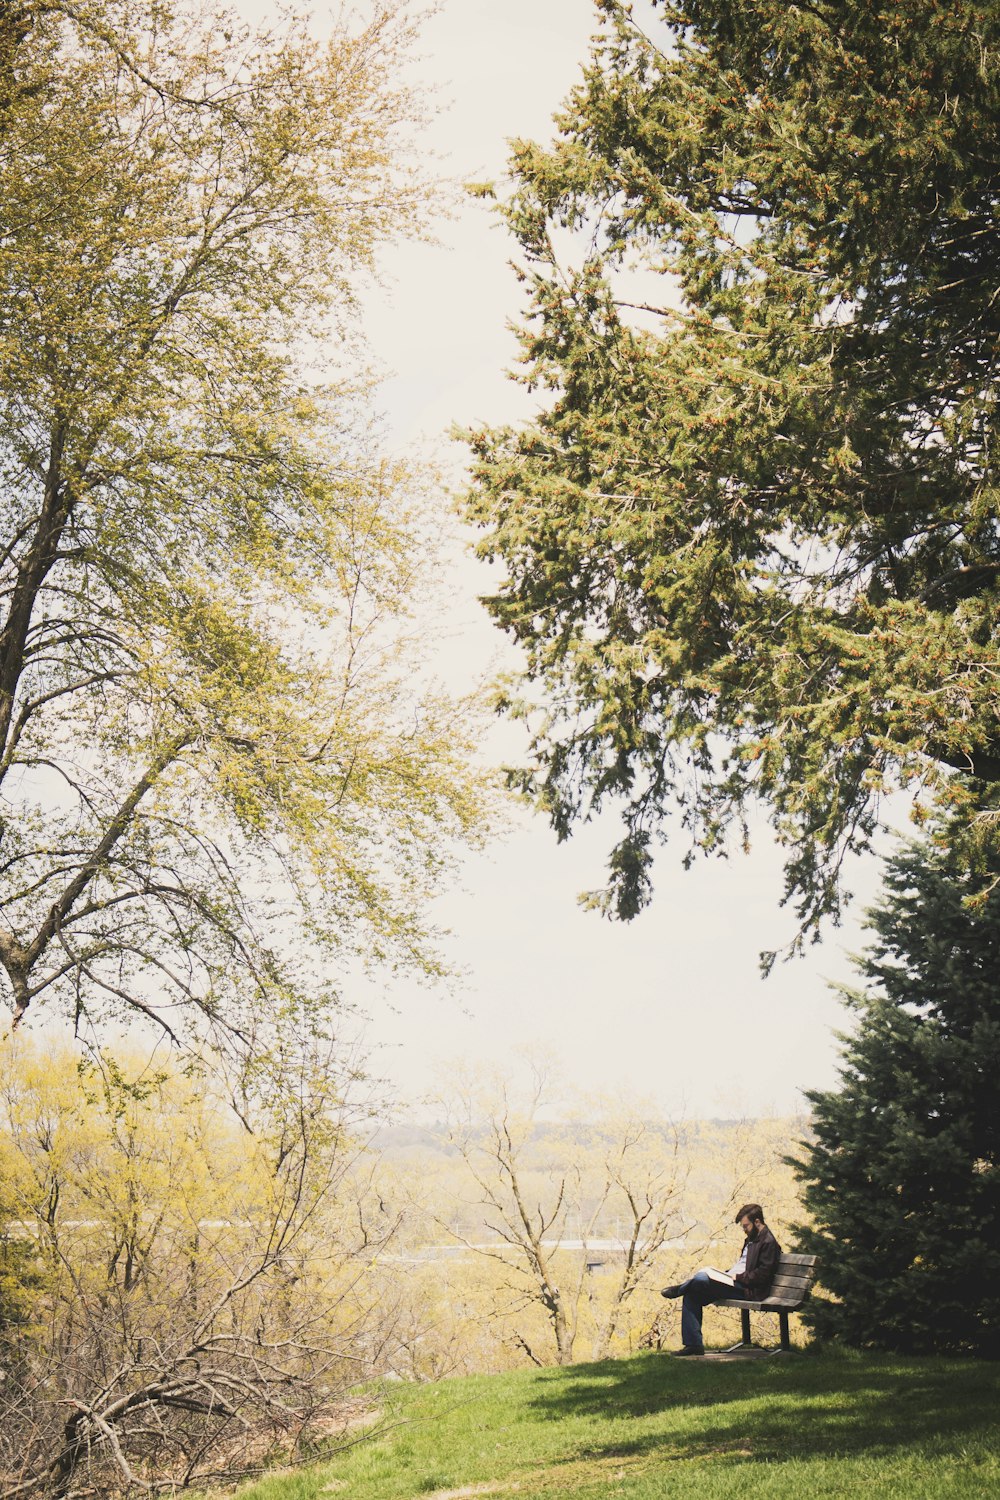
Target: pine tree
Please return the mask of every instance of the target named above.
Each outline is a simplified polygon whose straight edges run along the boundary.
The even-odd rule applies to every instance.
[[[859,1017],[856,1033],[844,1040],[840,1089],[810,1092],[816,1135],[795,1164],[814,1223],[800,1233],[802,1248],[821,1257],[820,1279],[837,1300],[813,1299],[806,1316],[815,1332],[853,1345],[902,1351],[1000,1354],[1000,993],[996,984],[1000,954],[1000,861],[994,859],[971,875],[943,843],[911,844],[889,862],[882,901],[868,916],[875,939],[857,965],[866,985],[843,994]]]
[[[788,852],[787,884],[806,934],[839,906],[843,853],[868,845],[884,790],[909,781],[966,804],[969,824],[1000,801],[1000,735],[995,692],[1000,594],[996,193],[1000,174],[1000,7],[995,0],[813,0],[655,0],[644,6],[599,0],[603,28],[550,146],[516,142],[504,217],[517,242],[527,307],[522,330],[523,382],[546,395],[531,425],[471,433],[477,464],[469,514],[485,530],[482,552],[505,569],[489,609],[524,650],[525,673],[503,704],[531,726],[532,752],[517,781],[564,837],[606,803],[620,807],[625,830],[596,903],[627,919],[649,898],[651,851],[673,822],[683,824],[685,846],[718,851],[745,831],[748,805],[763,805]]]

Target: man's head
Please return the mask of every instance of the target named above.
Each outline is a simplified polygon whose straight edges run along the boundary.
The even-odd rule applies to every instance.
[[[754,1233],[758,1227],[764,1224],[763,1210],[760,1204],[754,1203],[749,1203],[742,1206],[736,1215],[735,1222],[738,1223],[747,1237]]]

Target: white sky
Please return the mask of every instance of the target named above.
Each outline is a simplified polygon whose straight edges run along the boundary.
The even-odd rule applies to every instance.
[[[850,977],[844,949],[861,946],[856,922],[828,935],[825,944],[761,981],[756,954],[788,939],[792,919],[779,909],[782,861],[764,831],[753,854],[681,869],[679,849],[667,848],[657,861],[655,901],[643,917],[624,927],[577,908],[576,893],[602,883],[602,864],[618,825],[587,829],[559,848],[544,821],[522,814],[515,833],[487,855],[466,860],[461,889],[440,900],[438,918],[452,933],[447,954],[466,970],[457,998],[405,984],[364,993],[379,1067],[405,1096],[419,1097],[453,1057],[493,1063],[515,1048],[538,1046],[561,1057],[568,1080],[589,1091],[631,1089],[674,1113],[786,1112],[800,1107],[799,1088],[833,1082],[835,1048],[830,1028],[845,1025],[845,1014],[825,980]],[[369,327],[378,355],[393,371],[383,401],[392,430],[402,442],[428,443],[461,473],[462,451],[447,441],[450,424],[508,420],[528,413],[530,397],[503,376],[515,349],[505,323],[518,312],[519,287],[507,263],[513,247],[482,202],[469,200],[454,221],[440,225],[438,246],[406,246],[385,259],[395,286],[370,307]],[[465,181],[502,174],[508,137],[550,138],[551,116],[578,77],[594,22],[591,0],[446,0],[427,28],[421,74],[440,88],[443,111],[430,133],[445,172]],[[505,646],[475,599],[491,587],[486,572],[468,559],[455,569],[452,639],[442,668],[457,680],[483,672]],[[876,892],[875,861],[858,869],[853,886],[866,904]],[[496,735],[497,759],[516,757],[519,745],[510,728]]]
[[[525,1046],[557,1054],[569,1082],[587,1091],[633,1091],[676,1115],[789,1112],[800,1107],[799,1088],[831,1084],[836,1050],[831,1028],[846,1025],[846,1015],[826,981],[851,977],[844,950],[861,946],[856,917],[878,887],[874,860],[855,870],[855,918],[818,948],[761,981],[756,954],[788,940],[792,919],[779,909],[782,860],[763,830],[752,854],[681,870],[679,849],[667,848],[657,862],[655,899],[649,910],[627,927],[579,910],[576,893],[602,883],[602,863],[618,825],[586,829],[560,848],[543,821],[518,812],[514,834],[487,854],[465,860],[460,887],[439,900],[435,916],[451,933],[445,954],[465,972],[456,994],[430,992],[414,983],[365,984],[354,995],[369,1013],[375,1065],[403,1099],[418,1101],[456,1058],[490,1064]],[[439,244],[402,246],[383,258],[391,286],[371,298],[367,323],[376,354],[391,373],[381,400],[393,442],[428,447],[458,480],[463,451],[447,439],[450,425],[513,420],[530,412],[527,395],[503,376],[515,349],[505,323],[519,311],[519,287],[507,264],[513,248],[482,202],[468,200],[453,220],[438,225]],[[444,0],[424,29],[424,57],[413,64],[416,76],[437,87],[441,111],[427,137],[446,175],[464,182],[502,174],[508,137],[550,138],[552,114],[578,77],[595,20],[591,0]],[[491,586],[483,568],[461,555],[450,580],[449,638],[437,667],[458,686],[488,674],[506,648],[475,599]],[[518,756],[517,731],[499,726],[494,746],[497,761]],[[254,18],[269,8],[260,0],[242,0],[238,8]]]

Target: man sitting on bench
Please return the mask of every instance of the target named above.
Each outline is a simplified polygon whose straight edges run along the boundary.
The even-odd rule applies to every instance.
[[[741,1257],[727,1274],[710,1268],[700,1270],[686,1281],[663,1289],[661,1295],[667,1298],[683,1297],[681,1331],[683,1347],[676,1352],[679,1356],[703,1355],[702,1320],[704,1306],[716,1301],[735,1299],[758,1301],[767,1296],[781,1253],[780,1246],[765,1224],[761,1205],[753,1203],[742,1206],[736,1217],[746,1237]]]

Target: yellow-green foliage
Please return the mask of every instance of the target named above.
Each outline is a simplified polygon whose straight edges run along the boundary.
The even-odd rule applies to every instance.
[[[465,707],[429,683],[419,598],[432,558],[421,477],[381,452],[354,311],[355,295],[386,239],[417,230],[425,193],[409,144],[420,108],[399,80],[413,28],[393,4],[315,40],[306,22],[284,13],[259,34],[233,16],[141,0],[90,0],[82,6],[26,7],[8,50],[14,73],[4,97],[0,149],[0,748],[4,851],[0,980],[18,1015],[45,1002],[99,1020],[137,1009],[169,1029],[257,1045],[261,1020],[307,1000],[322,1009],[344,952],[437,969],[424,907],[456,842],[474,833],[479,803]]]
[[[331,1073],[325,1093],[287,1092],[290,1080],[271,1077],[274,1094],[268,1105],[255,1107],[249,1131],[204,1072],[138,1056],[83,1058],[67,1048],[44,1049],[21,1042],[5,1046],[0,1062],[0,1165],[15,1235],[32,1250],[38,1283],[33,1301],[40,1339],[71,1364],[80,1348],[97,1344],[124,1359],[144,1339],[162,1351],[179,1341],[230,1287],[246,1280],[230,1310],[236,1323],[260,1322],[259,1333],[278,1336],[307,1321],[314,1339],[353,1354],[346,1341],[364,1306],[365,1239],[366,1185],[357,1174],[359,1155],[346,1130],[347,1114]]]
[[[0,1050],[0,1178],[5,1184],[10,1239],[21,1261],[18,1289],[29,1318],[17,1332],[16,1362],[0,1432],[0,1472],[33,1475],[42,1494],[54,1469],[71,1474],[86,1460],[102,1494],[136,1479],[246,1469],[278,1445],[312,1441],[346,1386],[375,1371],[386,1334],[375,1263],[391,1228],[380,1214],[364,1153],[352,1138],[359,1119],[345,1097],[345,1068],[309,1042],[258,1055],[255,1077],[240,1076],[239,1113],[225,1095],[221,1073],[138,1055],[80,1055],[67,1048],[38,1049],[21,1040]]]
[[[548,1283],[564,1300],[573,1340],[558,1346],[537,1270],[523,1245],[503,1241],[496,1206],[487,1206],[461,1152],[413,1145],[379,1164],[354,1147],[335,1075],[303,1058],[262,1056],[241,1105],[255,1129],[250,1135],[209,1075],[133,1056],[83,1061],[70,1050],[41,1050],[20,1041],[0,1058],[0,1173],[24,1243],[30,1244],[41,1286],[33,1295],[34,1312],[71,1364],[87,1339],[132,1348],[143,1337],[163,1345],[223,1291],[235,1268],[266,1259],[266,1243],[278,1233],[286,1241],[260,1281],[241,1295],[240,1326],[259,1320],[271,1338],[308,1324],[312,1340],[351,1362],[351,1371],[382,1370],[418,1379],[633,1352],[649,1339],[662,1346],[677,1342],[677,1305],[661,1300],[658,1288],[706,1262],[728,1266],[740,1248],[733,1213],[745,1197],[759,1197],[780,1240],[797,1211],[792,1176],[781,1160],[801,1121],[647,1123],[639,1141],[627,1136],[620,1113],[594,1102],[591,1117],[524,1130],[514,1164],[526,1203],[549,1217],[561,1194],[568,1213],[545,1234],[541,1249]],[[626,1195],[607,1180],[611,1161],[633,1194],[661,1187],[659,1239],[622,1296],[630,1236]],[[710,1341],[733,1342],[735,1314],[708,1311],[705,1330]],[[588,1253],[554,1243],[582,1235],[601,1247]]]

